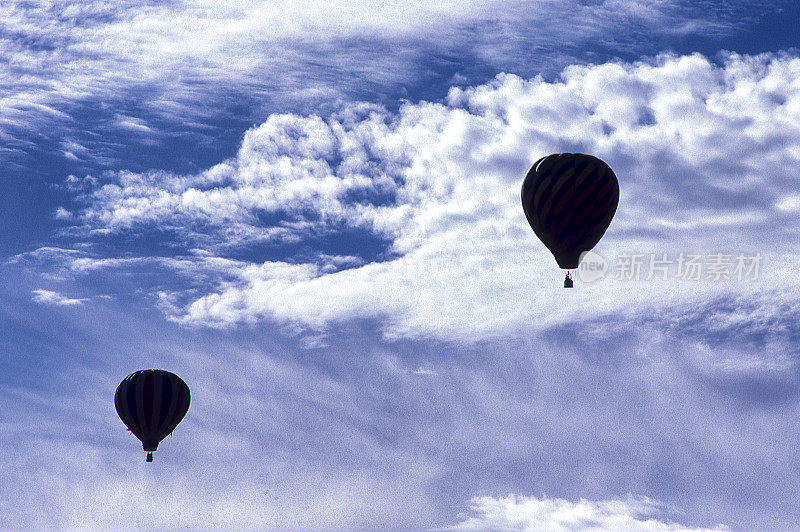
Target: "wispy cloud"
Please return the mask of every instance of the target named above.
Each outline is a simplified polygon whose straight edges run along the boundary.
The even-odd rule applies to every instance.
[[[87,298],[68,298],[57,292],[41,289],[33,290],[33,301],[44,304],[62,306],[73,306],[80,305],[87,301]]]
[[[61,0],[40,4],[11,0],[0,5],[0,87],[7,96],[0,100],[0,133],[8,156],[61,143],[85,148],[61,150],[65,158],[79,163],[106,164],[125,151],[121,141],[141,147],[190,138],[206,147],[220,135],[219,122],[235,120],[247,125],[273,107],[337,106],[336,101],[398,93],[405,86],[439,71],[453,71],[442,75],[473,78],[514,68],[529,71],[545,65],[560,67],[598,47],[617,54],[629,50],[654,54],[651,37],[671,33],[706,35],[732,32],[753,14],[741,4],[706,2],[696,8],[677,0],[656,3],[627,1],[589,3],[570,0],[539,2],[501,2],[497,1],[381,3],[367,2],[273,2],[268,5],[252,0],[221,3],[203,0],[160,3],[147,0],[118,1],[111,10],[104,2],[83,2],[80,6]],[[174,123],[182,124],[176,135]]]
[[[378,320],[339,321],[324,337],[261,324],[227,330],[178,327],[126,297],[83,306],[81,319],[65,320],[63,309],[32,303],[23,274],[6,288],[18,302],[4,294],[0,332],[7,370],[0,375],[0,403],[7,405],[0,420],[3,483],[0,487],[0,525],[9,528],[145,528],[155,521],[164,527],[250,529],[266,524],[282,529],[420,529],[440,527],[480,518],[489,527],[494,521],[482,510],[458,517],[475,494],[548,493],[541,506],[560,505],[570,515],[582,497],[589,501],[587,513],[599,519],[623,518],[699,527],[731,522],[749,529],[791,528],[798,477],[786,464],[798,461],[798,448],[784,443],[800,436],[800,423],[793,413],[797,396],[797,308],[767,293],[761,298],[709,299],[705,306],[682,305],[674,308],[654,299],[649,310],[621,312],[598,317],[589,304],[567,324],[530,319],[525,329],[496,339],[467,337],[468,325],[454,342],[383,338]],[[140,443],[127,433],[113,410],[113,389],[126,374],[145,367],[159,367],[179,373],[192,388],[192,408],[176,433],[162,444],[155,464],[145,464]],[[133,271],[147,270],[148,262],[71,272],[70,285],[94,286],[99,272],[114,272],[128,284]],[[508,515],[555,517],[521,496]],[[640,494],[685,512],[635,506]],[[797,301],[796,290],[784,296]]]

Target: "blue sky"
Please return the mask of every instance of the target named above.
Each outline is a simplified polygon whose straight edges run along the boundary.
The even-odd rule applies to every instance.
[[[0,451],[0,527],[113,529],[540,530],[791,530],[798,525],[800,410],[800,284],[794,271],[800,234],[800,63],[793,25],[800,13],[795,3],[584,1],[392,3],[151,1],[85,2],[11,0],[0,5],[0,255]],[[526,225],[518,188],[529,166],[542,155],[570,151],[589,152],[610,163],[621,183],[620,207],[597,251],[610,265],[605,277],[564,292],[556,263]],[[187,416],[150,463],[113,411],[113,390],[128,373],[150,366],[174,371],[190,385],[193,403]],[[718,255],[760,257],[758,274],[715,280],[709,265]],[[699,280],[678,278],[677,260],[700,255],[706,268]],[[625,280],[619,265],[634,255],[643,259],[641,280]],[[651,257],[669,260],[669,279],[646,275]]]

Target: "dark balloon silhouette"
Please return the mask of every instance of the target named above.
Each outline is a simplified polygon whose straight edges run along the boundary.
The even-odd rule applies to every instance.
[[[176,375],[167,371],[150,369],[135,372],[126,377],[117,388],[115,395],[115,406],[119,416],[128,428],[142,443],[144,450],[148,452],[146,462],[152,462],[153,458],[152,452],[156,451],[160,441],[170,434],[185,416],[190,406],[190,391],[185,382]]]
[[[534,232],[553,254],[561,269],[577,269],[582,254],[592,249],[599,241],[610,224],[619,202],[619,185],[615,174],[607,164],[594,156],[575,153],[549,155],[538,160],[527,173],[521,191],[523,208],[527,219]],[[564,286],[569,289],[573,285],[568,271]]]

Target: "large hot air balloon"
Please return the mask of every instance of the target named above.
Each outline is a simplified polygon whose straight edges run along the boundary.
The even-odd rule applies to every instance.
[[[185,382],[176,375],[167,371],[150,369],[137,371],[127,376],[119,385],[115,394],[115,407],[122,421],[135,436],[140,439],[147,454],[147,462],[152,462],[153,458],[152,452],[156,451],[160,441],[170,434],[185,416],[190,404],[190,391]]]
[[[610,224],[619,202],[619,185],[615,174],[607,164],[594,156],[575,153],[564,153],[546,156],[538,160],[527,173],[521,191],[523,208],[528,221],[535,233],[553,254],[560,268],[569,270],[577,268],[583,253],[592,249],[599,241]],[[567,272],[564,287],[572,287],[572,280]]]

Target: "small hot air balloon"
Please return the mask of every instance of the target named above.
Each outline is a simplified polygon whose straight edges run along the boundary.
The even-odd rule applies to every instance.
[[[526,217],[534,232],[553,254],[560,268],[569,270],[577,268],[583,253],[592,249],[599,241],[610,224],[619,202],[619,185],[615,174],[607,164],[594,156],[576,153],[552,154],[541,158],[531,167],[524,180],[521,193],[523,207]],[[572,288],[572,280],[567,272],[564,287]]]
[[[185,416],[190,404],[190,391],[185,382],[176,375],[167,371],[150,369],[137,371],[127,376],[119,385],[115,394],[115,405],[118,415],[131,432],[142,441],[143,447],[147,453],[147,462],[153,462],[152,452],[156,451],[160,441],[170,434]]]

